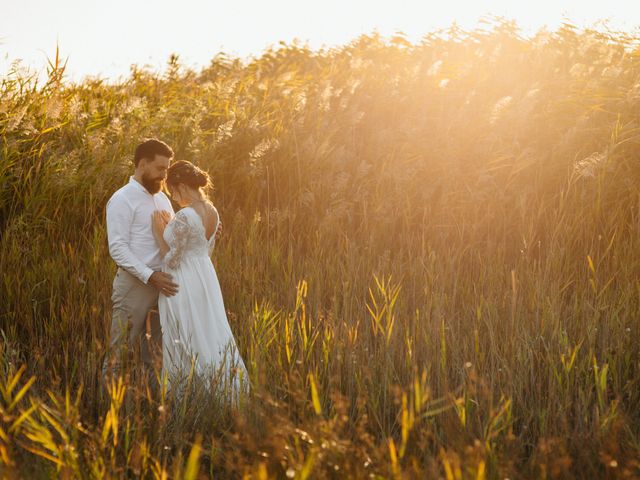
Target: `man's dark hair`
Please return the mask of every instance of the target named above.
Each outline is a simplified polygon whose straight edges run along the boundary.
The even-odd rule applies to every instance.
[[[174,154],[173,150],[165,143],[155,138],[151,138],[146,140],[137,146],[134,156],[134,163],[136,168],[143,157],[153,161],[156,155],[166,156],[164,157],[172,158]]]

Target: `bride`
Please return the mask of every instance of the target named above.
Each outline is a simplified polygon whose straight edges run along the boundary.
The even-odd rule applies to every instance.
[[[248,385],[248,375],[243,361],[238,351],[227,318],[218,278],[210,258],[220,221],[218,213],[203,191],[210,183],[208,174],[189,162],[182,160],[175,163],[168,169],[166,182],[170,195],[181,208],[172,219],[169,212],[155,211],[153,215],[153,231],[164,259],[164,271],[171,274],[180,288],[175,295],[169,296],[161,294],[158,301],[158,307],[163,339],[163,370],[167,375],[170,385],[189,374],[193,364],[196,372],[210,377],[221,373],[219,387],[226,392],[231,391],[232,396],[237,398],[241,389]]]

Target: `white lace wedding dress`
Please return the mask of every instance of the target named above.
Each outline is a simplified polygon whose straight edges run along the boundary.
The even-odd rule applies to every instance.
[[[208,241],[200,215],[192,207],[185,207],[176,213],[165,229],[164,238],[170,248],[165,257],[165,271],[171,274],[178,285],[178,293],[170,297],[159,294],[158,307],[163,339],[163,372],[167,374],[170,385],[189,374],[193,364],[195,371],[206,376],[217,378],[219,391],[231,393],[236,400],[241,389],[248,388],[248,375],[243,361],[238,351],[228,322],[218,279],[210,257],[215,241],[215,232]]]

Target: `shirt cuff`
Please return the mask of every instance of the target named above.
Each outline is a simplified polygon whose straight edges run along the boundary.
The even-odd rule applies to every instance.
[[[151,276],[151,275],[156,272],[152,269],[148,267],[146,267],[141,273],[140,279],[146,284],[148,284],[148,281]]]

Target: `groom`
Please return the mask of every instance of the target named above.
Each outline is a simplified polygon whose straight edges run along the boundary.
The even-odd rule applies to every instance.
[[[165,143],[156,139],[149,139],[137,146],[134,156],[135,171],[128,183],[113,194],[106,206],[106,217],[109,252],[118,267],[113,283],[112,300],[112,318],[110,336],[110,349],[103,366],[103,377],[112,366],[115,374],[121,367],[121,354],[128,354],[140,342],[149,310],[156,306],[159,293],[169,296],[176,295],[179,286],[173,282],[171,275],[162,272],[162,257],[152,231],[152,215],[155,210],[167,211],[173,214],[173,208],[168,198],[161,190],[174,151]],[[142,359],[146,368],[152,370],[152,350],[161,348],[161,332],[158,316],[151,316],[151,338],[140,345]]]

